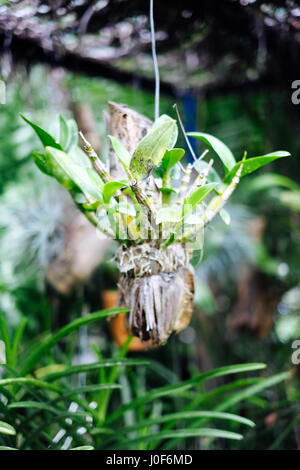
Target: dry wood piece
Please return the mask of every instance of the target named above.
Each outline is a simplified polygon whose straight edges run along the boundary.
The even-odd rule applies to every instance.
[[[118,255],[120,273],[121,273],[119,284],[120,296],[120,304],[130,307],[130,313],[128,321],[130,330],[143,341],[151,340],[157,344],[163,344],[173,331],[179,331],[187,326],[190,320],[193,309],[194,285],[194,277],[192,268],[189,264],[189,253],[184,245],[174,244],[164,250],[152,242],[134,246],[128,249],[121,246]]]

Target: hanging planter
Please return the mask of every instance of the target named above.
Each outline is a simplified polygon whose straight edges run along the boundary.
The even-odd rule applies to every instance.
[[[279,158],[289,156],[288,152],[281,151],[261,156],[236,160],[227,146],[216,137],[203,133],[193,133],[189,135],[201,140],[208,149],[198,157],[194,156],[193,164],[182,165],[184,150],[175,147],[178,133],[176,120],[164,114],[153,123],[125,105],[110,103],[108,123],[111,146],[109,157],[110,165],[105,165],[81,133],[84,152],[78,144],[78,133],[74,121],[60,118],[60,134],[57,140],[37,125],[24,118],[33,128],[39,137],[45,149],[44,153],[34,153],[34,159],[38,167],[45,173],[55,178],[68,190],[77,206],[103,235],[116,239],[120,246],[115,256],[120,270],[119,289],[119,303],[130,308],[127,320],[129,331],[149,345],[159,345],[165,343],[171,334],[179,331],[187,326],[192,316],[194,291],[194,276],[190,261],[194,250],[202,250],[204,228],[218,213],[226,223],[230,223],[229,216],[223,208],[242,177]],[[212,158],[206,159],[208,150],[220,159],[224,167],[224,177],[219,176],[214,168]]]
[[[193,270],[189,263],[189,254],[184,244],[175,243],[163,250],[159,244],[150,242],[130,247],[121,246],[118,255],[120,274],[119,286],[120,296],[120,303],[130,308],[128,323],[130,331],[144,341],[150,340],[155,344],[163,344],[173,331],[178,332],[188,325],[192,316],[194,292],[194,277]]]

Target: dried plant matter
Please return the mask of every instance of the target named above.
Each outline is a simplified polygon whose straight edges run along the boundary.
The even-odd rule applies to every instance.
[[[73,121],[60,120],[60,136],[57,140],[31,121],[25,119],[34,129],[45,147],[45,154],[35,153],[35,162],[42,171],[55,178],[68,190],[77,206],[96,227],[107,236],[114,238],[119,242],[120,246],[117,256],[120,270],[120,302],[131,308],[128,321],[131,332],[145,341],[150,340],[156,344],[163,344],[173,331],[179,331],[189,323],[192,312],[194,285],[193,271],[189,263],[193,248],[202,249],[204,227],[219,213],[226,224],[230,222],[229,217],[223,208],[243,176],[278,158],[290,155],[283,151],[251,158],[244,157],[237,162],[228,147],[216,137],[203,133],[193,133],[189,135],[202,141],[208,149],[220,158],[226,174],[222,179],[213,168],[213,160],[204,161],[207,150],[191,164],[184,166],[180,163],[184,155],[184,149],[175,148],[178,133],[176,120],[164,114],[151,125],[150,121],[124,105],[109,103],[109,125],[111,146],[110,155],[111,164],[109,170],[82,133],[84,153],[78,144],[78,136]]]
[[[189,322],[193,311],[194,277],[193,270],[189,263],[190,254],[184,244],[173,244],[163,251],[158,244],[149,242],[128,248],[121,246],[118,254],[119,268],[121,273],[119,282],[120,298],[121,303],[130,307],[130,313],[128,321],[130,330],[144,341],[151,339],[154,343],[160,344],[165,342],[173,331],[181,331]]]

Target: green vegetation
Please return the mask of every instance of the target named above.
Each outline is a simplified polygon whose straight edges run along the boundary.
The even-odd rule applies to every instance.
[[[32,151],[38,166],[45,170],[45,154],[55,167],[56,177],[70,191],[83,212],[94,212],[93,203],[111,207],[118,189],[128,186],[130,179],[104,183],[92,173],[87,157],[78,146],[71,107],[53,103],[51,77],[47,80],[42,67],[31,68],[27,81],[20,70],[9,85],[7,104],[1,108],[0,127],[3,138],[0,142],[1,198],[0,337],[1,374],[0,383],[0,448],[21,449],[191,449],[294,449],[299,411],[299,385],[291,360],[291,343],[299,334],[297,308],[299,276],[299,185],[294,179],[297,159],[268,155],[274,148],[287,148],[297,156],[299,143],[293,131],[294,117],[287,112],[285,124],[279,112],[270,120],[266,107],[266,98],[257,92],[245,97],[243,104],[238,96],[219,97],[199,103],[199,128],[206,131],[193,140],[197,147],[197,156],[208,148],[210,153],[196,165],[203,169],[213,157],[215,163],[205,187],[211,194],[193,193],[190,203],[203,204],[202,196],[219,198],[217,182],[228,185],[242,164],[232,160],[232,152],[242,162],[245,147],[249,148],[248,165],[271,162],[271,173],[259,170],[258,176],[243,177],[225,210],[207,229],[204,248],[194,253],[193,263],[196,271],[196,309],[191,325],[161,348],[139,353],[130,351],[131,338],[119,349],[113,344],[107,319],[121,309],[101,311],[100,290],[116,287],[117,267],[108,262],[116,247],[112,247],[93,276],[80,283],[66,297],[54,291],[47,278],[47,269],[53,257],[63,247],[58,229],[64,217],[64,197],[55,180],[42,174],[32,162]],[[63,80],[73,100],[90,104],[96,117],[97,129],[103,141],[103,152],[106,161],[109,142],[105,134],[101,113],[108,99],[124,102],[151,117],[153,101],[152,96],[100,80],[66,75]],[[183,155],[184,140],[181,135],[175,149],[165,151],[156,163],[155,176],[168,184],[162,194],[165,208],[178,197],[172,178],[179,161],[187,168],[188,151]],[[73,157],[72,146],[76,148],[77,162],[88,162],[87,179],[77,180],[73,173],[66,178],[62,165]],[[52,136],[61,136],[59,143],[42,133],[48,152],[42,153],[30,127],[19,117],[20,113],[37,123]],[[252,222],[262,217],[265,229],[254,236],[249,228]],[[173,116],[172,100],[162,99],[161,112]],[[252,305],[242,303],[241,289],[251,289]],[[282,97],[273,92],[269,97],[274,106],[282,104]],[[263,292],[259,291],[256,275],[264,282]],[[159,222],[173,214],[161,211]],[[123,152],[119,160],[129,163],[129,156]],[[64,114],[59,130],[58,113]],[[166,220],[173,228],[179,223]],[[67,160],[54,158],[62,153]],[[216,134],[226,146],[213,138]],[[252,161],[252,155],[261,160]]]

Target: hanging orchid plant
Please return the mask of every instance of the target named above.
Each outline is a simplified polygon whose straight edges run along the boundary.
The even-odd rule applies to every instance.
[[[73,120],[60,119],[60,131],[58,140],[36,124],[24,117],[25,121],[32,126],[44,146],[44,153],[37,152],[32,156],[40,170],[54,178],[69,191],[76,205],[97,228],[107,236],[117,240],[120,246],[117,255],[120,272],[119,290],[120,303],[130,309],[128,323],[130,331],[144,342],[149,340],[154,344],[163,344],[173,331],[179,331],[189,324],[193,309],[194,277],[190,262],[194,248],[202,249],[204,228],[218,213],[227,225],[231,221],[224,207],[242,177],[279,158],[289,156],[289,152],[279,151],[265,155],[248,158],[245,153],[242,159],[237,161],[228,147],[214,136],[199,132],[190,133],[189,136],[201,140],[208,149],[192,163],[182,164],[185,150],[176,146],[178,131],[176,120],[163,114],[153,124],[133,150],[126,140],[110,135],[111,149],[122,170],[123,178],[115,178],[81,132],[82,149],[79,145],[77,128]],[[206,156],[209,152],[221,159],[224,169],[224,175],[220,176],[213,167],[214,160]]]

